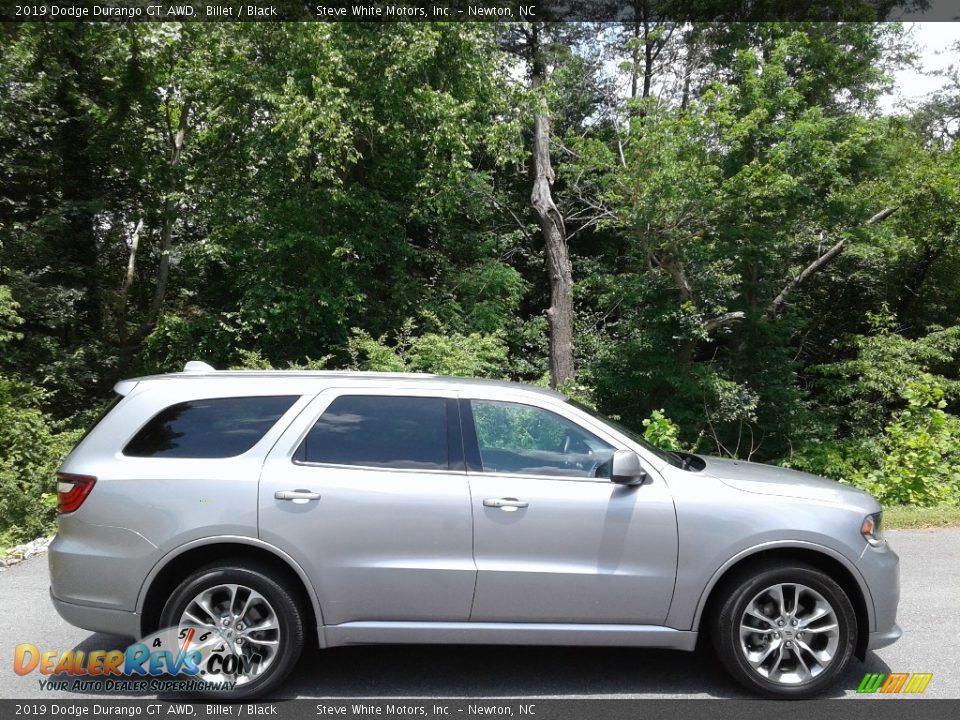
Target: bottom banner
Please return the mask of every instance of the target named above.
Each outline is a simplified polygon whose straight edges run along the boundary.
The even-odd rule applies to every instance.
[[[0,700],[0,720],[11,718],[61,718],[65,717],[114,718],[142,717],[172,720],[206,718],[272,717],[289,719],[318,718],[391,718],[403,720],[411,718],[528,718],[532,720],[643,720],[647,718],[705,720],[769,720],[774,716],[800,720],[823,720],[834,717],[850,720],[902,720],[904,713],[909,712],[911,720],[937,720],[960,717],[960,700],[914,700],[908,710],[902,703],[911,701],[900,696],[880,699],[789,701],[742,700],[638,700],[505,698],[489,699],[357,699],[285,700],[272,702],[218,703],[126,700],[24,701]]]

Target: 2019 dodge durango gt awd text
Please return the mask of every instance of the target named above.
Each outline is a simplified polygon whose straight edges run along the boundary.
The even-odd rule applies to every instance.
[[[138,637],[163,629],[191,628],[202,633],[195,646],[233,655],[233,697],[264,696],[275,689],[297,662],[307,634],[316,632],[321,647],[376,643],[456,643],[630,646],[692,650],[701,634],[710,636],[722,665],[747,688],[772,697],[805,697],[819,692],[835,680],[853,656],[897,641],[898,558],[881,536],[881,508],[872,497],[846,485],[791,470],[655,449],[624,428],[555,392],[511,383],[405,374],[333,372],[217,372],[202,363],[189,363],[183,373],[134,379],[117,384],[118,401],[66,459],[59,477],[60,525],[49,554],[52,600],[65,620],[87,629]]]

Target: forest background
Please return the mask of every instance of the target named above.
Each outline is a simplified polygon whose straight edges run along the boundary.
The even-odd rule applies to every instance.
[[[895,76],[916,61],[920,49],[897,23],[676,23],[644,14],[630,24],[208,24],[5,24],[0,45],[0,547],[49,533],[55,514],[55,473],[60,460],[107,404],[119,378],[180,370],[188,359],[225,367],[354,368],[504,378],[553,386],[618,418],[660,445],[790,466],[859,485],[890,506],[930,507],[960,519],[960,74],[948,68],[935,92],[905,108],[884,105]]]

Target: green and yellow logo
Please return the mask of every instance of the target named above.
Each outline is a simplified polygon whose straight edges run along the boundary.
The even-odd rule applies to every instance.
[[[867,694],[876,693],[894,694],[899,693],[909,693],[916,694],[923,693],[933,677],[933,673],[892,673],[888,675],[881,673],[867,673],[857,689],[857,693]]]

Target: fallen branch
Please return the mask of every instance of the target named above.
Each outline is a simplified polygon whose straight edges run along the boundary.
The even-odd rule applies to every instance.
[[[708,320],[703,323],[702,327],[704,332],[708,334],[720,327],[726,326],[738,321],[745,319],[746,315],[743,311],[732,311]]]
[[[845,249],[846,239],[842,239],[835,244],[806,267],[795,277],[790,279],[768,306],[766,313],[767,319],[774,319],[786,301],[787,297],[792,291],[836,257]],[[895,212],[896,208],[886,208],[869,218],[864,225],[869,226],[880,223]]]

